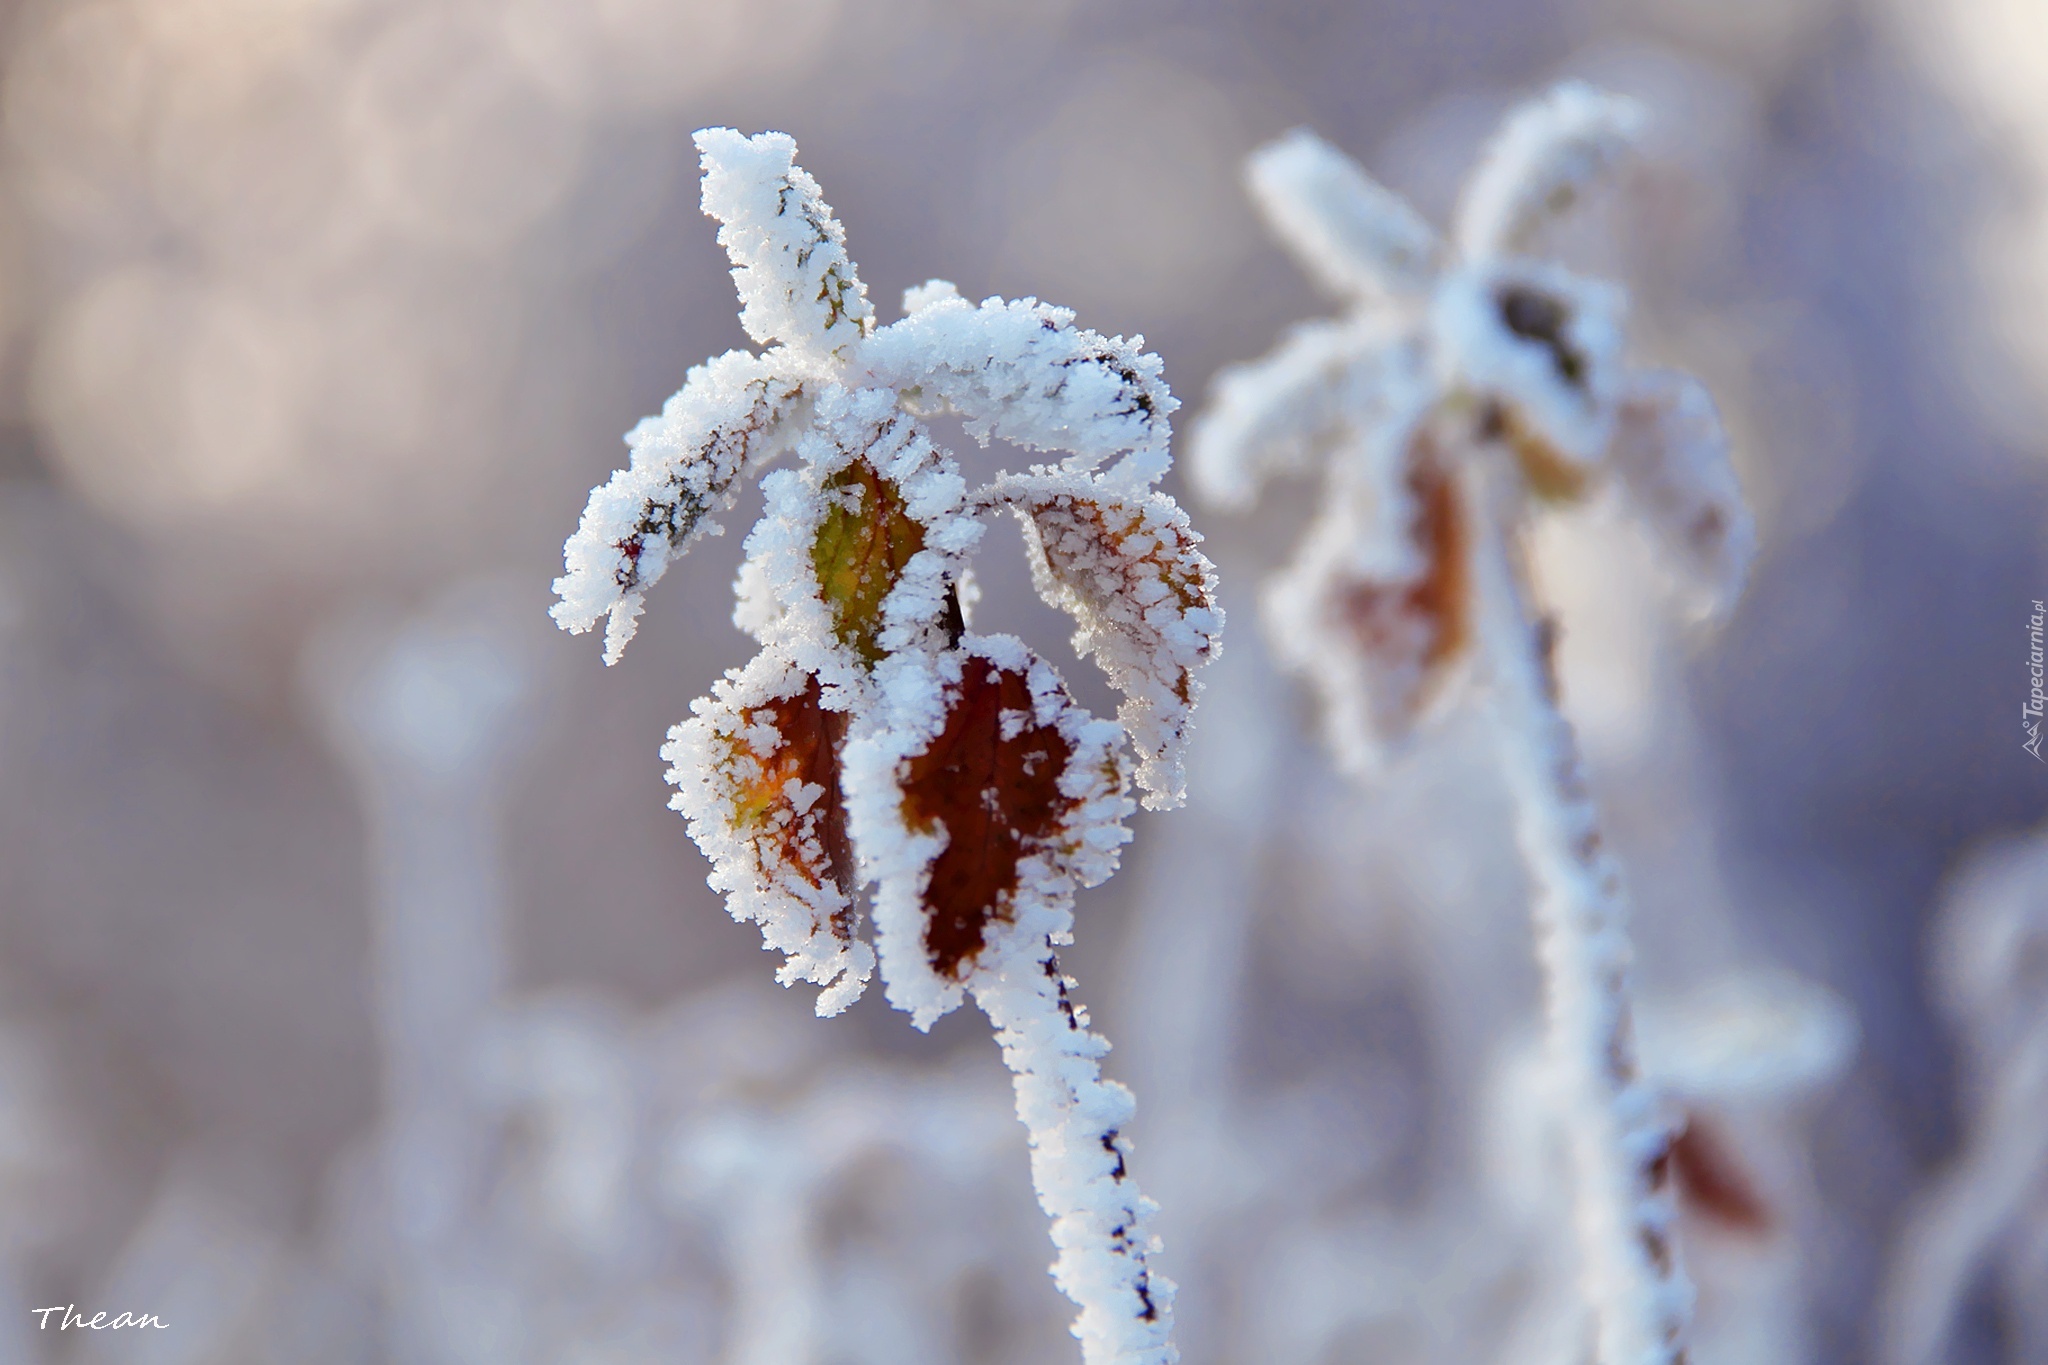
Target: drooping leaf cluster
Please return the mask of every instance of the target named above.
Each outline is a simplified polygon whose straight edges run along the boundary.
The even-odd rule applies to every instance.
[[[820,1013],[835,1013],[858,995],[879,960],[891,998],[925,1024],[961,999],[961,984],[1011,936],[1026,943],[1063,936],[1072,893],[1109,875],[1125,837],[1126,732],[1136,741],[1136,776],[1149,806],[1177,804],[1188,721],[1221,626],[1211,569],[1184,514],[1154,486],[1168,465],[1172,398],[1143,343],[1076,328],[1071,312],[1032,300],[968,303],[941,281],[910,292],[907,317],[881,326],[844,246],[844,233],[785,135],[700,132],[706,212],[719,219],[755,352],[731,352],[693,370],[681,392],[628,435],[632,463],[595,491],[568,546],[555,619],[574,632],[605,622],[608,661],[631,639],[646,591],[772,461],[794,457],[762,478],[767,510],[748,540],[736,620],[761,642],[759,657],[723,679],[666,746],[676,798],[734,911],[788,956],[782,978],[821,984]],[[990,516],[1007,508],[1023,523],[1038,590],[1076,620],[1076,643],[1124,694],[1118,724],[1088,717],[1049,666],[1014,639],[968,630],[959,583]],[[971,484],[922,419],[956,413],[972,436],[1063,455],[1061,461]],[[863,891],[873,886],[877,941],[864,936]]]

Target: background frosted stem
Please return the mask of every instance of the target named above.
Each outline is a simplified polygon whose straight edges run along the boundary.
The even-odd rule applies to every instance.
[[[1550,626],[1533,613],[1510,559],[1513,551],[1484,474],[1467,469],[1483,522],[1475,553],[1482,642],[1518,839],[1527,872],[1538,962],[1543,976],[1550,1064],[1570,1166],[1582,1277],[1595,1319],[1600,1365],[1643,1365],[1682,1361],[1691,1292],[1676,1259],[1670,1199],[1664,1189],[1670,1133],[1655,1111],[1654,1095],[1640,1077],[1632,1022],[1631,955],[1619,869],[1608,855],[1571,726],[1560,709],[1551,661]]]

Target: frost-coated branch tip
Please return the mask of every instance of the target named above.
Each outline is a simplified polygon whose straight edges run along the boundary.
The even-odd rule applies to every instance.
[[[1151,1207],[1129,1181],[1129,1093],[1099,1075],[1106,1044],[1090,1031],[1053,954],[1072,938],[1074,895],[1113,873],[1128,832],[1133,771],[1149,807],[1177,805],[1200,668],[1217,654],[1222,623],[1213,571],[1184,512],[1155,486],[1169,466],[1173,397],[1142,337],[1107,337],[1076,326],[1072,311],[1030,299],[969,304],[944,280],[906,291],[904,319],[878,326],[832,213],[785,135],[701,131],[704,209],[718,221],[756,353],[732,352],[692,371],[681,393],[627,436],[632,462],[594,492],[567,547],[554,617],[571,632],[605,623],[608,662],[631,638],[645,592],[758,474],[767,507],[747,541],[734,620],[762,645],[753,663],[726,674],[664,746],[676,807],[713,866],[710,884],[786,958],[778,980],[819,985],[818,1014],[841,1012],[878,973],[888,999],[922,1028],[972,996],[994,1021],[1032,1145],[1034,1176],[1059,1249],[1054,1278],[1082,1310],[1076,1325],[1087,1365],[1166,1365],[1173,1286],[1152,1271]],[[1123,696],[1118,722],[1094,717],[1072,699],[1057,671],[1016,638],[969,631],[967,567],[993,514],[1019,516],[1039,593],[1074,617],[1076,651],[1095,660]],[[938,411],[960,415],[970,436],[1061,454],[1063,461],[973,484],[921,420]],[[862,911],[872,886],[872,943]]]
[[[1366,300],[1425,287],[1434,270],[1438,246],[1435,232],[1404,200],[1372,179],[1357,163],[1306,128],[1298,128],[1255,152],[1247,161],[1246,178],[1252,197],[1281,241],[1325,288],[1346,300]]]
[[[1609,173],[1633,145],[1645,123],[1642,107],[1632,100],[1601,91],[1581,81],[1568,81],[1510,114],[1487,147],[1460,200],[1453,234],[1461,253],[1473,260],[1526,250],[1541,227],[1572,208],[1595,182]]]
[[[741,323],[756,343],[782,342],[797,350],[838,356],[870,331],[874,314],[844,246],[845,235],[815,180],[795,164],[795,142],[786,134],[770,132],[748,137],[720,127],[694,134],[703,167],[702,210],[723,224],[717,238],[733,262],[733,276],[742,302]]]
[[[2040,1342],[2040,1234],[2048,1222],[2048,996],[2043,993],[2041,964],[2048,961],[2048,835],[2038,832],[1975,853],[1955,880],[1935,924],[1932,992],[1961,1048],[1970,1106],[1964,1139],[1934,1183],[1911,1204],[1882,1296],[1877,1359],[1884,1365],[1932,1365],[1954,1358],[1953,1338],[1966,1312],[1991,1287],[2016,1330],[2015,1343]]]

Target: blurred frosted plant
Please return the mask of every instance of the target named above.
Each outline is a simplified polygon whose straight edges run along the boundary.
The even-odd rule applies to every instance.
[[[1533,902],[1556,1067],[1565,1090],[1579,1238],[1603,1365],[1680,1360],[1691,1298],[1672,1243],[1666,1157],[1671,1137],[1638,1073],[1631,1021],[1623,896],[1558,698],[1551,658],[1554,625],[1532,604],[1520,540],[1532,514],[1614,484],[1667,543],[1671,560],[1712,603],[1730,600],[1744,576],[1753,538],[1712,400],[1689,376],[1630,367],[1622,360],[1622,292],[1526,255],[1540,228],[1576,201],[1624,152],[1640,117],[1632,104],[1571,83],[1510,115],[1467,183],[1449,243],[1340,152],[1300,130],[1257,152],[1248,166],[1251,192],[1284,244],[1348,307],[1340,318],[1300,325],[1266,359],[1224,372],[1194,437],[1193,476],[1204,495],[1227,507],[1249,504],[1265,477],[1320,461],[1327,494],[1296,559],[1264,597],[1278,655],[1321,691],[1334,750],[1348,770],[1369,775],[1448,699],[1475,662],[1487,671]]]
[[[499,1140],[496,1121],[474,1078],[476,1051],[488,1038],[505,996],[509,968],[500,812],[508,766],[519,750],[537,679],[509,604],[495,585],[469,581],[394,629],[367,617],[342,622],[317,637],[303,659],[305,685],[323,714],[330,740],[356,776],[366,814],[374,882],[371,948],[383,1113],[366,1185],[351,1202],[367,1225],[382,1283],[385,1330],[400,1357],[441,1365],[507,1358],[529,1305],[513,1288],[520,1247],[485,1226],[483,1173]],[[448,1312],[452,1302],[488,1305],[490,1312]]]
[[[1962,1043],[1968,1112],[1963,1150],[1919,1200],[1902,1233],[1886,1294],[1881,1358],[1889,1365],[1930,1365],[1949,1358],[1947,1345],[1961,1313],[1987,1276],[2003,1302],[2012,1362],[2039,1360],[2048,1349],[2048,1318],[2038,1292],[2048,1281],[2048,837],[2037,835],[1978,856],[1959,879],[1936,925],[1933,993]]]
[[[1688,1234],[1688,1262],[1701,1284],[1701,1309],[1688,1355],[1698,1365],[1801,1365],[1812,1358],[1798,1222],[1817,1199],[1801,1156],[1806,1146],[1799,1128],[1813,1098],[1838,1078],[1853,1054],[1858,1029],[1846,1004],[1819,985],[1774,970],[1725,975],[1680,999],[1645,1008],[1642,1031],[1643,1068],[1648,1081],[1679,1116],[1668,1158],[1679,1224]],[[1536,1251],[1563,1210],[1554,1167],[1560,1116],[1550,1059],[1532,1046],[1516,1046],[1495,1078],[1489,1106],[1491,1174],[1526,1243]],[[1503,1365],[1564,1365],[1584,1359],[1581,1315],[1561,1291],[1560,1257],[1538,1255],[1535,1285],[1513,1330]]]
[[[1031,1139],[1034,1178],[1060,1253],[1053,1277],[1082,1310],[1074,1328],[1089,1362],[1170,1360],[1170,1284],[1151,1273],[1150,1206],[1127,1177],[1129,1092],[1099,1075],[1106,1045],[1071,998],[1054,949],[1071,940],[1073,895],[1112,873],[1127,835],[1127,733],[1149,807],[1178,804],[1186,725],[1221,625],[1210,568],[1182,511],[1153,486],[1168,468],[1172,398],[1141,342],[1076,329],[1071,312],[1029,300],[967,304],[943,281],[908,292],[904,320],[879,326],[835,220],[787,135],[700,131],[704,210],[718,220],[756,352],[732,351],[692,371],[683,389],[628,435],[632,463],[595,491],[566,550],[555,620],[578,633],[605,619],[608,662],[630,641],[645,592],[771,459],[793,453],[797,466],[764,477],[766,512],[748,540],[735,620],[763,644],[752,663],[727,674],[663,748],[681,810],[736,918],[759,922],[768,945],[788,955],[779,979],[820,984],[819,1014],[837,1014],[860,994],[878,962],[889,999],[923,1029],[971,994],[993,1021]],[[1124,695],[1117,724],[1092,717],[1070,698],[1057,672],[1014,637],[968,631],[960,578],[991,514],[1004,508],[1022,521],[1039,592],[1076,619],[1075,643]],[[957,413],[969,433],[1067,457],[972,488],[919,417]],[[875,945],[862,938],[858,893],[874,884]]]

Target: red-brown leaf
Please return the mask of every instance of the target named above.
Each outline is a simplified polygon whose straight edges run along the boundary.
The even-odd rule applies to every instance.
[[[1055,726],[1036,723],[1026,674],[971,657],[942,730],[924,752],[911,758],[902,786],[904,820],[915,830],[944,827],[947,842],[932,866],[926,890],[927,918],[925,945],[933,970],[955,981],[964,978],[984,946],[990,925],[1009,922],[1022,860],[1057,836],[1074,803],[1060,793],[1059,780],[1074,751]]]

